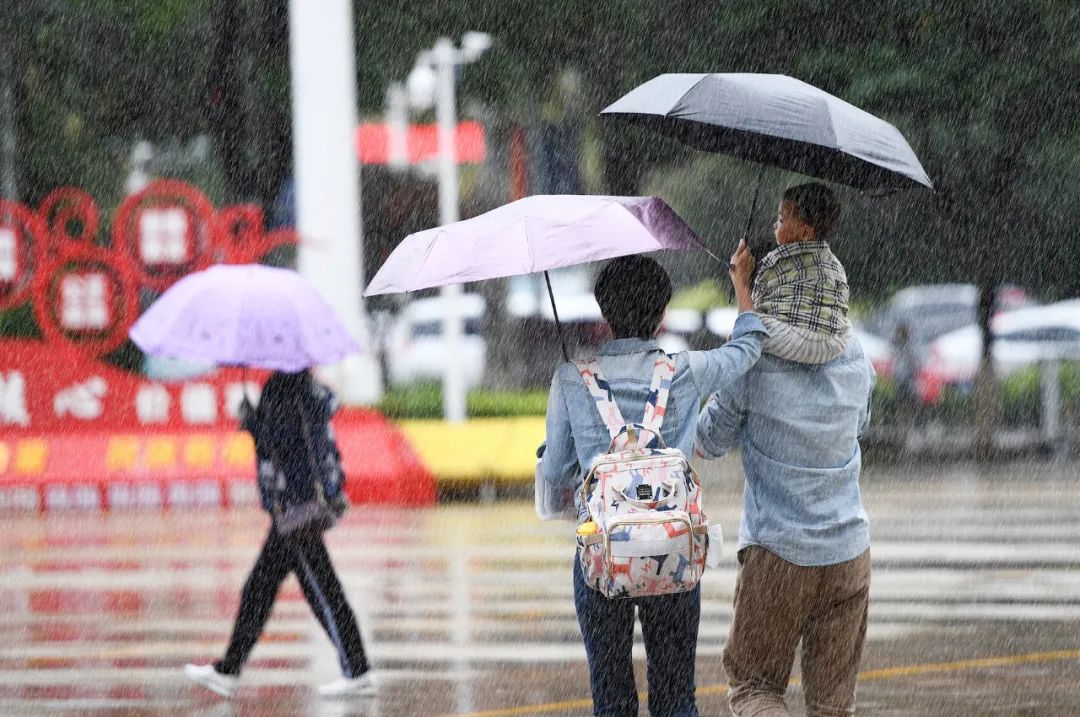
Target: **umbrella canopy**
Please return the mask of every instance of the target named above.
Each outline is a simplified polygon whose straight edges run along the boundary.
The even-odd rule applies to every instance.
[[[535,195],[505,205],[476,217],[409,235],[394,250],[367,287],[365,296],[407,291],[538,272],[610,258],[665,249],[705,249],[694,231],[663,201],[654,197],[624,197],[569,195]]]
[[[664,74],[644,83],[602,111],[601,115],[616,117],[672,137],[696,149],[722,153],[862,189],[879,189],[933,186],[909,144],[893,125],[813,86],[787,76],[745,73],[717,73],[713,74]]]
[[[319,292],[294,271],[257,265],[218,265],[184,277],[160,296],[132,327],[129,335],[138,346],[151,355],[226,365],[236,365],[294,372],[314,365],[335,363],[358,351],[359,347]]]

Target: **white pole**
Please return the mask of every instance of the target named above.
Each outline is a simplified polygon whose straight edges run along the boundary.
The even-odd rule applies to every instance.
[[[386,119],[388,134],[388,167],[395,171],[402,171],[408,167],[407,138],[409,117],[408,112],[408,98],[406,90],[403,84],[399,82],[393,82],[388,87],[386,97]]]
[[[457,221],[459,217],[458,176],[456,160],[456,128],[455,67],[457,63],[457,49],[452,41],[441,37],[434,47],[433,59],[437,76],[436,112],[438,125],[439,150],[439,189],[440,223],[445,225]],[[466,415],[466,396],[462,367],[463,329],[460,302],[462,291],[461,284],[442,288],[445,307],[444,330],[446,350],[443,387],[445,420],[452,423],[464,422]]]
[[[1055,356],[1050,358],[1044,359],[1040,362],[1041,386],[1041,431],[1044,442],[1057,449],[1061,428],[1061,360]]]
[[[360,344],[363,353],[327,370],[326,375],[346,404],[373,403],[380,398],[382,390],[380,374],[375,361],[361,301],[362,271],[359,168],[355,139],[357,121],[351,0],[323,0],[317,7],[302,0],[290,0],[290,47],[294,136],[294,168],[296,187],[297,229],[301,239],[297,263],[300,273],[319,288]]]

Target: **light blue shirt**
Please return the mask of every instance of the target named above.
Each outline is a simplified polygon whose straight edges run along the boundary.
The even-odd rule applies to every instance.
[[[583,519],[588,514],[578,492],[594,457],[608,452],[611,438],[603,420],[575,365],[566,362],[555,371],[550,390],[546,421],[546,440],[540,467],[543,477],[555,491],[569,487],[574,489],[579,516]],[[694,445],[696,420],[702,402],[711,392],[732,386],[761,356],[761,342],[767,335],[759,318],[748,312],[740,315],[735,322],[731,341],[714,350],[676,353],[676,366],[660,434],[668,447],[679,448],[689,458]],[[615,401],[625,421],[636,424],[642,421],[656,359],[661,350],[655,341],[632,338],[608,341],[596,356],[602,372],[609,382]]]
[[[740,445],[745,476],[744,505],[737,549],[759,545],[792,563],[805,566],[831,565],[854,559],[868,549],[870,541],[868,518],[862,504],[858,480],[861,468],[860,438],[869,420],[869,398],[876,376],[858,341],[854,339],[845,351],[832,361],[818,365],[797,363],[765,354],[749,372],[717,390],[702,410],[697,429],[697,450],[707,457],[717,457]]]

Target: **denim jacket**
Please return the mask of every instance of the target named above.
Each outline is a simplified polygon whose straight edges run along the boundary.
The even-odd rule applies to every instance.
[[[824,364],[796,363],[765,354],[750,371],[718,389],[703,409],[697,426],[697,452],[707,457],[717,457],[740,445],[745,476],[744,501],[738,549],[757,544],[795,564],[806,566],[831,565],[856,558],[870,546],[869,526],[858,483],[861,467],[859,439],[869,422],[869,399],[876,375],[859,342],[854,339],[840,356]]]
[[[579,517],[584,519],[588,511],[577,494],[594,457],[607,452],[610,442],[608,430],[575,365],[565,362],[555,371],[550,390],[546,421],[546,442],[541,448],[542,457],[540,468],[543,478],[555,489],[573,487]],[[689,459],[693,446],[698,412],[704,398],[714,391],[731,385],[757,361],[761,353],[761,342],[767,335],[759,318],[748,312],[737,317],[731,341],[714,350],[681,352],[676,355],[676,368],[660,434],[668,447],[679,448]],[[610,383],[614,398],[624,419],[631,424],[642,420],[656,356],[661,350],[655,341],[631,338],[608,341],[601,349],[597,357],[602,371]]]

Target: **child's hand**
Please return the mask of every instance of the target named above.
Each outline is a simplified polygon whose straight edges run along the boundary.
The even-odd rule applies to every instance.
[[[750,283],[756,262],[746,242],[743,238],[739,244],[735,253],[731,258],[729,265],[729,271],[734,286],[739,312],[744,312],[753,310]]]
[[[729,271],[733,281],[737,286],[741,285],[749,289],[750,279],[755,268],[756,262],[745,239],[741,239],[739,244],[735,253],[732,255],[729,266]]]

